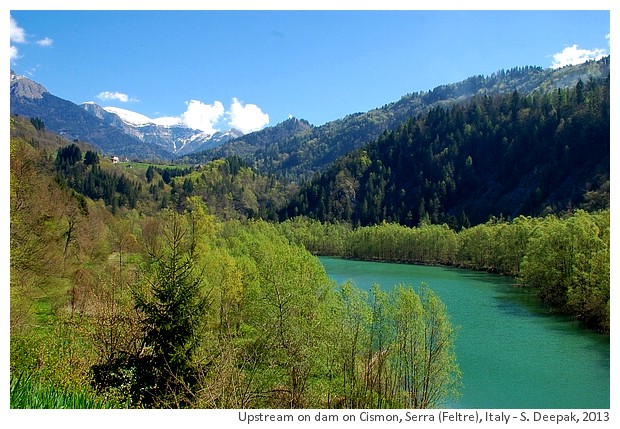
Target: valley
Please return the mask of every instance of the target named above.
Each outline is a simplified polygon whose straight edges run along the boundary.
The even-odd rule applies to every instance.
[[[609,406],[609,359],[598,365],[600,353],[608,359],[610,324],[610,58],[553,70],[524,66],[408,95],[385,106],[317,126],[293,117],[276,125],[243,135],[232,130],[218,136],[91,104],[80,106],[55,96],[31,79],[11,74],[10,205],[11,408],[62,408],[71,402],[97,408],[456,408]],[[495,403],[498,394],[476,396],[490,380],[472,352],[481,348],[465,344],[489,326],[522,328],[525,323],[529,332],[516,335],[559,348],[520,359],[507,366],[522,378],[530,378],[519,365],[540,358],[539,367],[560,371],[548,377],[566,380],[588,366],[597,377],[588,377],[588,402],[572,403],[550,398],[545,389],[559,390],[554,384],[527,385],[505,403]],[[480,316],[493,306],[500,321],[461,319],[463,310]],[[515,346],[501,331],[491,331],[485,345]],[[365,273],[379,267],[379,279],[348,282],[352,272]],[[598,344],[591,355],[572,353],[586,341]],[[561,325],[571,340],[544,337]],[[440,277],[429,280],[411,272],[428,268]],[[442,290],[447,275],[464,277]],[[558,356],[570,356],[567,369],[557,365]],[[43,403],[43,392],[50,392],[59,401]],[[501,296],[486,296],[501,283]],[[385,275],[403,269],[397,277]]]

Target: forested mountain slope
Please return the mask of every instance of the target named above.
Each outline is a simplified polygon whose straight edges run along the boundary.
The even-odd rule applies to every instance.
[[[281,218],[305,215],[324,221],[343,221],[364,225],[390,221],[414,226],[423,221],[438,223],[445,222],[454,227],[485,222],[492,215],[510,218],[521,214],[532,215],[564,211],[579,206],[595,209],[608,205],[610,160],[610,82],[608,77],[580,81],[572,88],[528,95],[515,91],[511,94],[477,96],[467,103],[444,107],[435,107],[425,114],[410,118],[392,132],[385,132],[376,140],[338,160],[324,172],[302,186],[300,193],[281,214]]]
[[[232,155],[240,155],[250,164],[265,172],[269,172],[299,182],[308,179],[338,158],[378,137],[386,130],[393,130],[410,117],[427,112],[430,108],[464,102],[475,96],[511,93],[515,90],[524,95],[536,92],[552,92],[559,88],[574,86],[580,79],[585,83],[591,78],[604,78],[609,75],[610,57],[597,61],[556,69],[544,69],[540,67],[516,67],[509,70],[501,70],[489,76],[473,76],[461,82],[438,86],[431,91],[417,92],[405,95],[399,100],[364,113],[355,113],[320,126],[311,126],[307,122],[296,119],[232,140],[221,146],[211,150],[191,155],[189,159],[195,162]],[[299,129],[292,129],[292,125],[297,125]],[[283,128],[289,131],[282,133]]]

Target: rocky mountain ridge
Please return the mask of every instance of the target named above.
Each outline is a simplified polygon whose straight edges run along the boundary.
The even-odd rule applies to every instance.
[[[10,80],[10,110],[12,115],[21,115],[42,120],[46,128],[68,139],[92,143],[106,155],[114,155],[131,159],[150,160],[169,160],[188,153],[213,148],[229,140],[243,135],[240,131],[233,129],[212,134],[190,128],[180,123],[165,125],[147,121],[142,123],[133,123],[109,109],[90,102],[79,105],[51,94],[43,85],[25,76],[19,76],[11,69]]]
[[[81,103],[81,107],[110,125],[120,129],[125,133],[149,144],[160,147],[174,155],[179,156],[193,152],[212,148],[229,140],[243,135],[240,131],[233,129],[222,132],[217,132],[212,134],[191,128],[179,122],[168,125],[159,124],[154,120],[134,112],[100,106],[93,102]]]

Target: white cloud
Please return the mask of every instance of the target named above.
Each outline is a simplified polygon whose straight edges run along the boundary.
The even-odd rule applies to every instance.
[[[19,54],[18,49],[14,46],[10,46],[10,61],[13,61],[19,58],[20,57]]]
[[[11,41],[10,50],[10,61],[13,62],[20,58],[19,50],[11,43],[26,43],[26,37],[24,29],[19,26],[12,16],[10,18],[10,43]]]
[[[215,100],[211,105],[198,100],[191,100],[186,102],[186,111],[179,116],[159,116],[151,119],[139,114],[115,107],[105,107],[106,110],[113,112],[135,124],[150,123],[166,126],[182,125],[211,134],[218,132],[225,125],[237,129],[245,134],[262,128],[269,123],[269,116],[265,113],[255,104],[249,104],[245,105],[236,98],[233,98],[230,109],[226,110],[222,102]],[[133,101],[128,95],[117,92],[104,91],[97,96],[100,100],[115,100],[123,102]]]
[[[606,51],[603,49],[594,49],[590,50],[586,49],[579,49],[575,43],[574,45],[567,47],[562,51],[553,55],[553,62],[551,68],[560,68],[569,65],[574,65],[583,63],[590,60],[598,60],[606,55]]]
[[[10,61],[13,62],[22,57],[21,56],[17,47],[13,45],[13,43],[26,44],[28,43],[26,31],[21,27],[11,15],[10,20],[10,40],[11,44],[10,49]],[[47,47],[52,46],[53,40],[48,37],[44,37],[44,38],[37,40],[36,44],[42,47]]]
[[[45,38],[41,39],[36,42],[39,46],[46,47],[52,46],[54,40],[48,37],[43,37]]]
[[[182,120],[188,127],[204,131],[211,134],[212,134],[219,130],[215,127],[216,124],[223,115],[225,110],[223,104],[219,101],[215,100],[213,104],[206,104],[197,100],[191,100],[185,104],[187,104],[187,109],[182,115]]]
[[[228,114],[229,118],[228,124],[233,128],[237,129],[245,134],[254,131],[258,130],[265,126],[269,123],[269,115],[265,113],[255,104],[244,104],[234,97]]]
[[[25,30],[18,25],[14,18],[10,17],[10,40],[11,42],[20,43],[26,43],[26,39]]]
[[[166,117],[158,117],[151,120],[151,121],[157,125],[166,126],[170,126],[179,125],[183,123],[181,119],[178,117],[164,116]]]
[[[139,100],[132,98],[131,98],[126,94],[118,92],[104,91],[97,95],[97,98],[104,101],[116,100],[125,103],[130,101],[134,102]]]

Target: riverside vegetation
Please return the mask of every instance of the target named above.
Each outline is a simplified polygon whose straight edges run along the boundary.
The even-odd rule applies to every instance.
[[[313,253],[354,258],[451,265],[488,270],[517,277],[555,311],[568,312],[598,331],[609,332],[610,285],[609,272],[610,225],[608,166],[605,172],[605,150],[600,148],[588,158],[589,172],[598,171],[578,199],[571,186],[564,186],[554,206],[542,207],[552,196],[548,174],[529,178],[541,185],[528,206],[533,213],[505,219],[499,214],[471,226],[481,207],[466,206],[454,190],[473,182],[479,191],[491,179],[475,176],[471,167],[485,159],[480,151],[473,158],[456,143],[428,159],[451,160],[442,171],[448,175],[406,185],[405,196],[418,189],[428,203],[415,208],[388,204],[400,185],[388,185],[387,164],[375,157],[414,129],[412,120],[395,134],[386,134],[351,158],[364,169],[345,169],[334,177],[338,188],[327,193],[331,170],[318,182],[296,185],[258,172],[238,157],[217,159],[200,166],[151,166],[137,163],[114,165],[84,142],[69,142],[47,131],[41,120],[11,117],[10,259],[11,406],[17,408],[95,407],[322,408],[440,407],[459,393],[460,373],[454,351],[455,330],[440,300],[427,285],[398,285],[388,291],[376,285],[369,295],[351,284],[333,285]],[[605,146],[605,102],[596,102],[608,89],[609,80],[558,93],[557,100],[513,97],[515,110],[506,110],[505,116],[525,119],[532,111],[563,121],[561,130],[594,130]],[[567,172],[581,154],[577,139],[556,150],[564,164],[553,164]],[[309,189],[324,202],[321,211],[307,214]],[[497,106],[500,112],[504,103],[485,99],[474,101],[471,108]],[[542,130],[535,144],[542,144],[551,122],[538,122]],[[366,188],[383,183],[373,194],[355,193],[364,182]],[[581,183],[587,174],[585,167],[567,181]],[[431,111],[438,122],[460,115]],[[517,135],[508,153],[516,157]],[[416,126],[431,127],[421,116]],[[557,107],[570,116],[560,119]],[[461,156],[464,171],[457,175]]]
[[[325,223],[305,218],[294,218],[280,225],[281,231],[293,242],[303,243],[307,249],[317,254],[356,259],[457,266],[477,270],[483,270],[515,277],[521,285],[533,289],[550,310],[565,313],[583,321],[589,327],[602,332],[610,332],[610,210],[606,209],[591,214],[581,209],[562,216],[528,217],[520,216],[510,221],[494,218],[483,224],[455,231],[445,225],[422,224],[416,228],[390,223],[355,228],[343,223]]]

